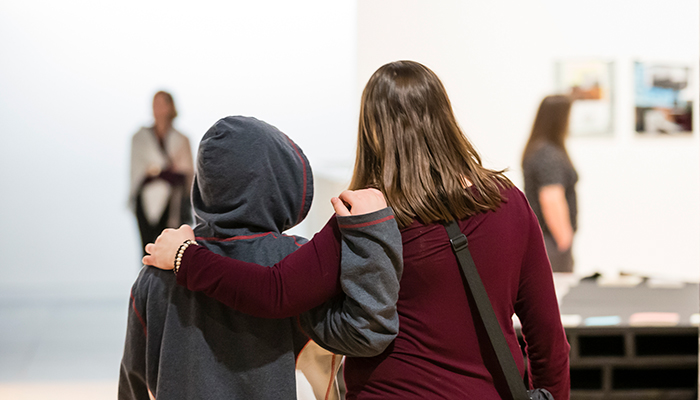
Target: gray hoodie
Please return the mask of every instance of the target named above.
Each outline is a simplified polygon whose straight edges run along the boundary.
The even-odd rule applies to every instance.
[[[172,272],[144,266],[132,289],[125,347],[120,374],[119,399],[148,399],[149,390],[158,399],[296,399],[295,357],[309,338],[301,332],[297,318],[273,319],[256,318],[233,310],[215,300],[177,285]],[[192,198],[196,219],[195,233],[199,243],[215,253],[244,261],[271,266],[302,245],[305,239],[280,233],[299,223],[308,214],[313,194],[313,177],[308,161],[299,147],[275,127],[253,118],[243,117],[228,117],[218,121],[204,136],[199,147]],[[402,268],[400,235],[394,222],[343,231],[341,284],[346,294],[308,312],[301,318],[309,333],[324,347],[357,355],[379,354],[399,332],[395,305]],[[355,222],[367,217],[345,217]],[[379,212],[391,213],[390,208]]]

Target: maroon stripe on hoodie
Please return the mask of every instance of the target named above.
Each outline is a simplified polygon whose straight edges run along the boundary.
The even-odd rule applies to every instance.
[[[133,295],[133,289],[130,293],[130,295],[132,302],[132,307],[142,326],[144,331],[144,335],[147,337],[148,336],[147,331],[147,327],[140,313],[136,307],[135,303],[135,299]]]

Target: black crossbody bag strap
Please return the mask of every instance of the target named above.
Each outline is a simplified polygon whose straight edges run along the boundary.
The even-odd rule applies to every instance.
[[[453,220],[445,224],[453,249],[461,268],[470,291],[475,300],[479,315],[483,322],[493,348],[507,382],[513,400],[531,400],[529,396],[508,346],[486,291],[469,250],[466,236],[461,232],[457,223]]]

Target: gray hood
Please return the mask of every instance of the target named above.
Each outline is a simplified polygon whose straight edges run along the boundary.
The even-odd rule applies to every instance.
[[[307,216],[313,196],[313,180],[311,168],[307,158],[295,143],[275,127],[251,117],[233,116],[220,119],[206,132],[199,145],[192,195],[192,202],[196,219],[195,235],[199,237],[226,238],[252,233],[269,232],[280,233],[300,223]]]

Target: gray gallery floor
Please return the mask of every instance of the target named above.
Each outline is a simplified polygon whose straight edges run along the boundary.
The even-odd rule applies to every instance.
[[[7,400],[44,399],[116,399],[116,387],[124,337],[130,285],[122,283],[88,290],[84,287],[77,288],[30,288],[3,290],[0,295],[0,399]]]

